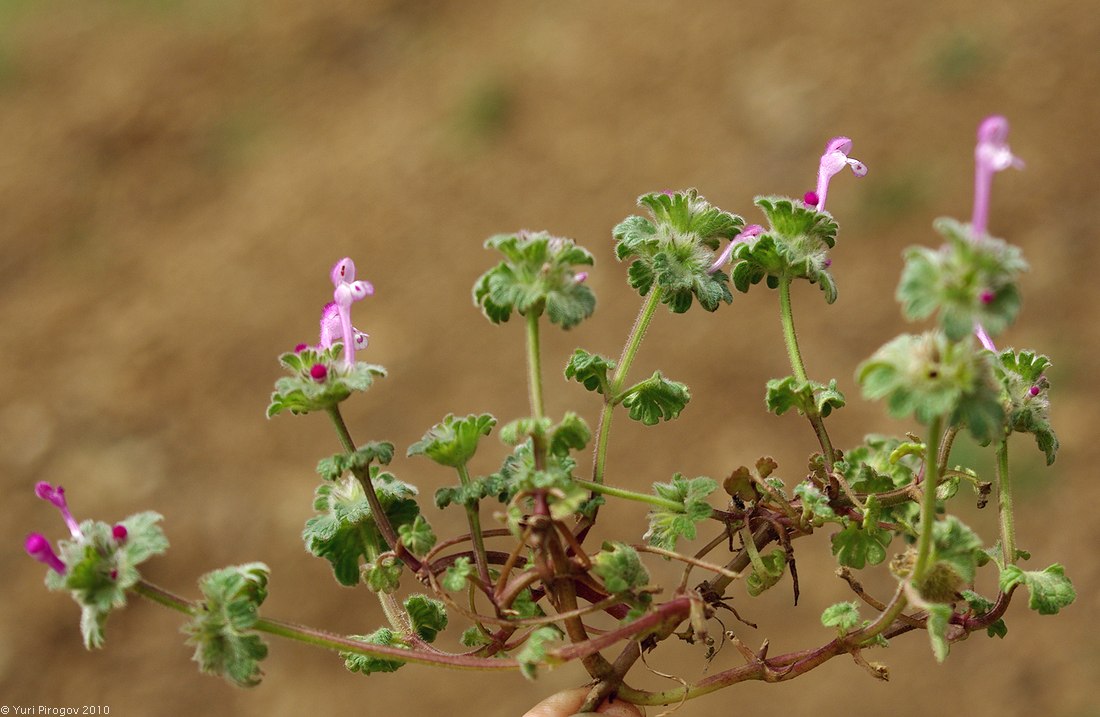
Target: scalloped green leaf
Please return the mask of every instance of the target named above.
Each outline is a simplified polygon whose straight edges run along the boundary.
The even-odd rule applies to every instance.
[[[355,392],[368,390],[376,377],[386,377],[386,370],[381,366],[359,362],[350,367],[341,361],[342,345],[338,343],[330,349],[319,350],[310,346],[297,353],[289,352],[280,356],[279,361],[292,375],[277,378],[267,411],[267,417],[271,418],[285,411],[298,415],[316,411],[328,410],[350,397]],[[319,381],[310,374],[312,367],[319,364],[326,367],[325,377]]]
[[[1028,268],[1018,249],[992,237],[973,235],[969,226],[947,218],[940,218],[934,224],[935,229],[945,237],[946,243],[938,249],[912,247],[905,252],[906,264],[896,293],[907,319],[920,320],[938,312],[940,326],[951,340],[958,341],[970,334],[975,325],[981,325],[993,336],[1005,330],[1016,318],[1021,302],[1016,282],[1019,273]]]
[[[577,348],[573,353],[565,369],[564,375],[567,380],[574,380],[581,384],[589,391],[594,391],[605,396],[609,391],[609,373],[614,370],[617,362],[612,359]]]
[[[629,418],[647,425],[654,425],[662,420],[667,421],[677,418],[690,400],[690,391],[685,384],[664,378],[660,371],[656,371],[651,377],[624,391],[619,401],[628,409]]]
[[[506,259],[479,277],[473,288],[473,300],[491,322],[498,324],[508,321],[513,312],[525,316],[546,314],[550,321],[566,329],[572,328],[593,313],[596,301],[594,294],[578,275],[573,267],[593,265],[595,261],[590,253],[570,240],[554,237],[545,232],[521,232],[494,236],[485,242],[485,247],[500,251]]]
[[[1024,584],[1029,592],[1029,607],[1042,615],[1053,615],[1074,602],[1076,598],[1076,592],[1070,580],[1065,576],[1064,567],[1060,564],[1053,564],[1041,571],[1025,571],[1014,565],[1009,565],[1000,572],[1000,590],[1007,591],[1017,584]]]
[[[475,453],[480,438],[489,434],[496,423],[496,418],[489,414],[471,414],[461,418],[448,414],[442,421],[431,428],[421,440],[411,445],[407,452],[407,456],[424,455],[441,465],[455,468],[464,466]]]
[[[448,616],[443,602],[421,594],[414,594],[405,599],[403,605],[410,619],[412,629],[427,643],[433,643],[438,633],[446,629],[448,622]]]
[[[212,571],[201,577],[198,583],[204,599],[194,609],[191,620],[184,626],[183,632],[188,635],[188,644],[195,647],[194,660],[199,664],[201,672],[217,675],[240,687],[251,687],[259,683],[263,674],[258,663],[267,656],[267,645],[251,629],[259,619],[258,608],[266,600],[269,569],[262,563],[249,563]]]

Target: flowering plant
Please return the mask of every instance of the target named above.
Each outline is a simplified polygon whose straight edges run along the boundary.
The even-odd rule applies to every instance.
[[[939,248],[910,248],[896,295],[908,320],[936,318],[936,328],[891,340],[860,365],[855,373],[865,398],[885,400],[890,415],[922,426],[904,437],[869,436],[861,446],[835,447],[825,421],[847,402],[836,381],[810,378],[795,329],[790,286],[799,279],[818,285],[831,305],[839,292],[829,269],[839,226],[825,205],[831,179],[847,166],[860,178],[868,173],[845,136],[830,140],[821,158],[816,187],[801,198],[762,196],[755,200],[767,224],[754,224],[712,205],[694,190],[647,193],[637,200],[646,214],[627,217],[612,230],[618,256],[643,303],[618,359],[577,348],[564,365],[564,377],[592,392],[602,408],[594,432],[576,412],[553,417],[545,412],[541,339],[542,319],[568,330],[593,315],[597,299],[586,281],[594,256],[573,241],[537,231],[497,235],[485,243],[503,258],[476,281],[472,301],[494,325],[520,316],[525,325],[529,412],[502,425],[491,414],[447,415],[405,451],[456,472],[458,482],[435,488],[434,508],[464,512],[468,532],[438,539],[416,487],[387,470],[397,448],[387,441],[356,442],[339,405],[386,375],[384,368],[357,360],[369,338],[352,324],[352,305],[375,291],[347,257],[332,268],[333,298],[322,310],[318,344],[301,344],[279,358],[288,375],[276,381],[267,415],[326,413],[343,449],[317,463],[321,481],[302,535],[307,551],[330,562],[337,583],[375,592],[388,622],[366,634],[341,636],[260,615],[270,571],[262,562],[226,567],[199,578],[200,601],[177,596],[142,579],[138,566],[168,548],[157,513],[141,512],[115,524],[73,518],[63,488],[41,481],[35,494],[59,509],[70,534],[56,549],[42,533],[28,535],[25,550],[47,566],[47,588],[69,592],[82,609],[80,625],[87,648],[103,645],[106,618],[135,594],[181,612],[200,668],[244,687],[258,684],[270,634],[337,651],[353,673],[391,672],[409,663],[464,669],[517,671],[532,679],[539,670],[578,660],[593,680],[582,711],[614,698],[639,705],[676,704],[746,680],[788,681],[843,653],[881,680],[889,673],[867,653],[906,632],[925,631],[936,660],[944,661],[952,644],[977,631],[1004,638],[1006,609],[1022,585],[1032,609],[1054,615],[1076,597],[1060,563],[1035,571],[1021,566],[1031,556],[1017,545],[1008,440],[1029,433],[1050,465],[1059,445],[1049,419],[1049,358],[1031,350],[997,349],[994,340],[1012,324],[1021,305],[1016,276],[1027,267],[1018,250],[986,232],[992,174],[1022,163],[1009,151],[1005,118],[991,116],[978,128],[974,212],[969,225],[944,218],[934,225],[946,242]],[[765,383],[765,408],[778,415],[794,410],[808,421],[819,445],[802,477],[786,481],[770,456],[733,469],[721,480],[677,473],[644,494],[617,485],[606,460],[616,414],[649,426],[676,419],[692,400],[689,387],[657,370],[646,378],[629,378],[640,346],[662,303],[675,316],[698,306],[712,313],[760,284],[776,291],[791,374]],[[855,599],[825,608],[820,622],[834,634],[817,646],[776,656],[750,646],[717,618],[722,610],[755,627],[728,603],[741,590],[751,598],[789,579],[796,604],[800,593],[793,541],[821,530],[830,530],[831,552]],[[732,644],[742,660],[699,681],[656,693],[630,686],[627,676],[644,654],[670,639],[701,645],[709,661],[719,642]],[[648,505],[647,524],[596,546],[587,537],[617,499]],[[952,502],[972,492],[984,507],[995,487],[999,538],[991,545],[950,512]],[[995,482],[954,461],[951,446],[964,430],[996,454]],[[469,462],[494,430],[505,446],[498,472],[472,476]],[[885,564],[894,581],[893,594],[881,600],[864,589],[854,571]],[[655,586],[645,563],[649,556],[684,564],[678,584]],[[468,623],[455,650],[433,644],[455,616]],[[996,572],[997,595],[976,593],[976,578],[981,570]],[[591,468],[579,468],[590,445]]]

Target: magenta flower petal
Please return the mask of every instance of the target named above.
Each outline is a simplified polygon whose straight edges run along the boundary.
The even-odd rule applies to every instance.
[[[66,569],[65,565],[56,554],[48,540],[42,534],[36,533],[30,533],[25,540],[25,549],[28,554],[35,559],[45,564],[60,574],[64,574]]]
[[[78,524],[68,508],[64,490],[59,484],[56,488],[47,482],[43,481],[36,484],[35,491],[37,497],[51,503],[58,508],[70,532],[75,539],[79,540],[83,537]]]
[[[992,352],[997,353],[997,349],[992,339],[981,324],[976,324],[974,330],[975,334],[984,348]]]
[[[339,308],[335,302],[329,302],[323,308],[320,323],[320,334],[319,347],[323,349],[330,348],[339,334],[340,329]]]
[[[1024,163],[1011,152],[1007,140],[1009,128],[1007,119],[1002,116],[995,115],[985,118],[979,125],[975,150],[975,185],[974,202],[971,226],[976,235],[985,234],[987,225],[992,176],[997,172],[1013,167],[1023,169]]]
[[[764,230],[762,226],[757,224],[751,224],[744,227],[739,234],[736,235],[708,269],[708,273],[714,273],[729,260],[733,250],[738,242],[747,241],[760,235]]]
[[[346,257],[336,263],[331,270],[330,275],[333,284],[338,288],[341,284],[354,282],[355,278],[356,268],[354,262],[350,258]]]
[[[848,156],[852,148],[852,140],[846,137],[836,137],[828,142],[824,153],[821,158],[819,167],[817,187],[814,193],[817,197],[816,210],[823,210],[825,205],[829,183],[832,177],[848,166],[857,177],[864,177],[867,173],[867,167],[860,161]]]
[[[368,281],[355,281],[355,264],[350,258],[343,258],[333,266],[330,274],[334,285],[334,303],[344,348],[343,359],[346,365],[353,365],[355,361],[355,352],[359,343],[365,343],[358,336],[359,332],[353,327],[351,320],[351,307],[352,303],[374,293],[373,285]],[[322,318],[322,346],[325,340],[325,314]],[[328,337],[331,346],[331,333]]]

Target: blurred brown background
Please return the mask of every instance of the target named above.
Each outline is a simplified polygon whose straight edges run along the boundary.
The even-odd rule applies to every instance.
[[[597,317],[568,334],[547,333],[544,346],[549,410],[581,409],[592,423],[598,405],[559,371],[575,345],[616,356],[639,304],[613,256],[610,231],[644,191],[694,186],[717,205],[758,221],[752,195],[810,190],[825,140],[846,133],[871,172],[864,181],[839,176],[829,199],[843,229],[833,259],[842,298],[829,308],[813,287],[795,287],[795,308],[812,377],[838,377],[852,404],[831,421],[837,445],[850,447],[868,430],[912,430],[883,424],[881,406],[861,403],[851,377],[856,363],[903,328],[892,294],[905,245],[938,241],[929,224],[939,214],[969,219],[974,131],[983,115],[1002,112],[1012,121],[1011,145],[1028,167],[996,178],[990,230],[1021,245],[1034,267],[1023,279],[1025,310],[1003,343],[1039,348],[1054,357],[1054,417],[1064,448],[1050,471],[1025,438],[1013,453],[1021,494],[1020,541],[1039,567],[1063,561],[1079,592],[1078,602],[1057,618],[1039,618],[1017,599],[1003,643],[977,634],[937,667],[922,635],[910,635],[871,657],[890,663],[894,680],[880,685],[844,658],[786,685],[745,684],[685,705],[682,717],[741,712],[920,715],[946,707],[972,715],[1098,715],[1096,611],[1096,449],[1095,209],[1100,162],[1095,133],[1100,81],[1100,12],[1069,1],[956,3],[885,0],[746,2],[371,2],[255,0],[0,1],[0,468],[3,478],[0,703],[7,705],[108,705],[113,715],[296,715],[305,713],[515,715],[556,689],[584,681],[579,664],[544,674],[532,685],[516,675],[453,674],[412,666],[392,675],[348,675],[336,656],[274,639],[263,685],[247,692],[196,672],[174,614],[138,600],[110,619],[106,650],[92,655],[80,648],[76,606],[41,587],[43,569],[22,554],[22,537],[32,529],[62,536],[57,512],[31,495],[36,479],[64,483],[77,518],[117,519],[141,509],[160,510],[174,548],[148,566],[149,579],[192,597],[202,571],[262,559],[274,569],[267,614],[345,632],[369,632],[383,620],[370,593],[337,587],[326,564],[305,554],[298,533],[311,512],[315,460],[339,448],[324,417],[263,419],[279,351],[313,338],[332,262],[350,254],[378,292],[355,309],[372,342],[366,359],[386,365],[391,374],[345,412],[357,439],[390,439],[401,451],[447,412],[489,411],[506,420],[525,410],[521,325],[490,326],[469,303],[471,282],[495,259],[479,247],[489,234],[531,227],[575,238],[596,253]],[[776,455],[789,485],[799,479],[814,436],[797,417],[770,418],[762,408],[763,381],[786,372],[774,295],[759,289],[714,314],[659,315],[634,369],[641,376],[657,367],[692,386],[694,399],[678,422],[651,428],[616,422],[608,480],[641,489],[676,472],[719,477],[762,454]],[[770,636],[774,654],[826,641],[819,610],[848,596],[832,572],[826,534],[798,544],[803,601],[792,613],[788,582],[756,601],[735,590],[736,604],[760,629],[736,628],[750,644]],[[698,680],[707,668],[698,649],[673,648],[652,658],[653,668]],[[426,462],[398,458],[394,470],[429,494],[454,477]],[[604,513],[604,536],[639,540],[644,510],[627,507]],[[996,516],[974,511],[967,496],[959,510],[992,543]],[[490,440],[475,461],[480,472],[495,470],[504,452]],[[632,682],[659,690],[676,684],[638,671]],[[738,664],[728,645],[710,670]],[[455,523],[428,507],[439,532]],[[962,444],[958,459],[981,455]]]

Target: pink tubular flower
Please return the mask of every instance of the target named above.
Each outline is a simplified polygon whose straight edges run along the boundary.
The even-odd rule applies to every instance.
[[[35,559],[45,564],[60,574],[64,574],[66,570],[64,562],[57,556],[48,540],[42,534],[36,533],[30,533],[25,540],[25,549],[28,554]]]
[[[762,226],[757,224],[751,224],[744,227],[740,233],[735,236],[708,269],[708,273],[714,273],[728,261],[736,244],[756,237],[761,234],[764,230]]]
[[[38,497],[49,502],[58,508],[74,539],[81,540],[83,536],[78,524],[68,508],[64,490],[59,484],[56,488],[47,482],[43,481],[36,484],[35,492]]]
[[[971,226],[975,236],[986,233],[989,205],[989,198],[993,174],[1011,167],[1022,169],[1025,164],[1011,152],[1007,142],[1009,126],[1005,117],[998,115],[994,115],[984,119],[979,126],[977,133],[977,143],[975,149],[975,187],[974,202]]]
[[[824,209],[829,183],[832,177],[841,171],[845,166],[849,166],[857,177],[864,177],[867,173],[867,167],[861,162],[848,156],[852,148],[852,140],[846,137],[835,137],[827,143],[825,152],[821,157],[819,168],[817,185],[815,193],[817,197],[816,209],[820,211]]]
[[[977,337],[984,348],[994,353],[997,353],[997,349],[992,339],[988,333],[980,323],[976,323],[974,329],[975,336]]]
[[[342,340],[342,327],[339,308],[335,302],[329,302],[323,309],[320,324],[320,337],[319,348],[330,348],[335,340]],[[369,335],[352,327],[354,348],[358,350],[366,348],[369,341]]]
[[[1009,127],[1007,119],[999,115],[993,115],[984,119],[978,127],[975,151],[975,184],[974,201],[971,228],[973,235],[978,236],[986,234],[992,177],[995,173],[1011,167],[1022,169],[1025,164],[1010,151],[1007,141]],[[976,323],[974,329],[975,335],[986,349],[996,352],[996,348],[989,335],[981,324]],[[980,299],[983,304],[990,303],[994,297],[993,293],[987,290],[982,292]]]
[[[335,306],[335,318],[338,322],[344,347],[343,361],[348,365],[354,365],[355,349],[367,346],[367,335],[356,330],[351,324],[351,307],[352,303],[374,293],[374,288],[369,281],[355,281],[355,263],[349,258],[345,257],[334,265],[330,275],[335,288],[333,303],[325,307],[321,322],[321,337],[322,347],[326,347],[326,316],[331,323],[332,317],[330,307]],[[329,331],[328,341],[327,345],[331,345],[333,331]]]

